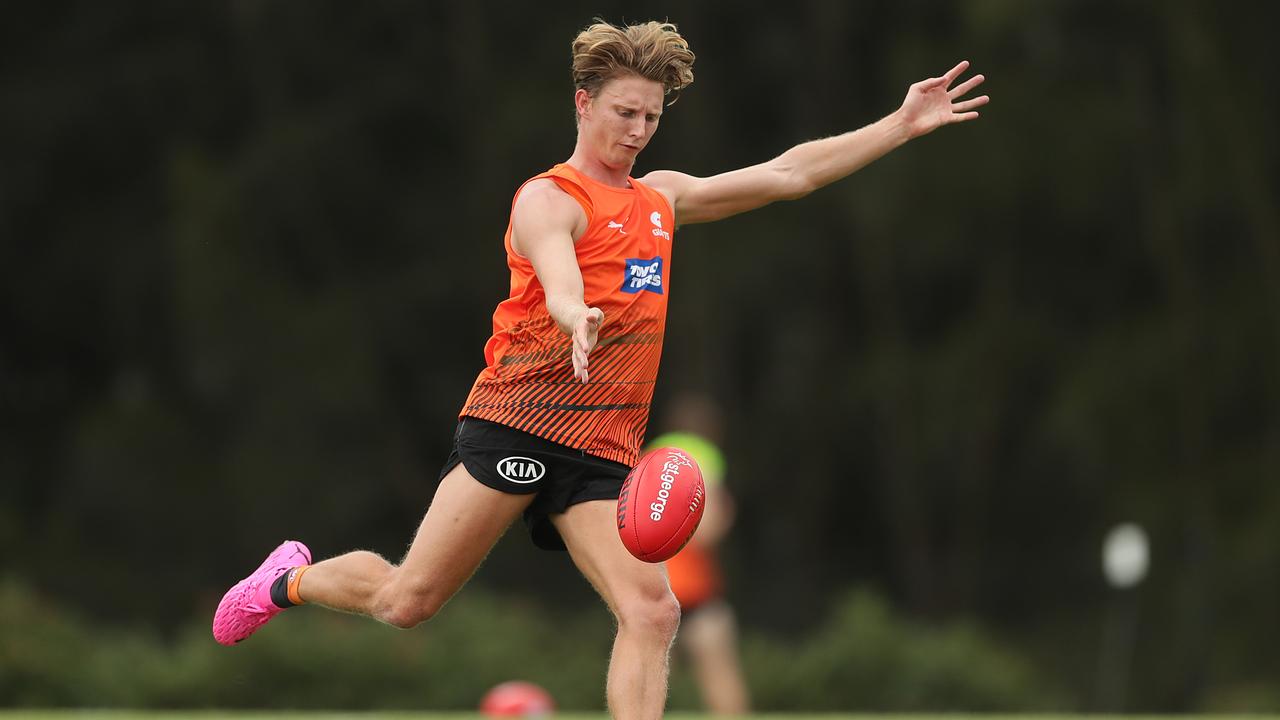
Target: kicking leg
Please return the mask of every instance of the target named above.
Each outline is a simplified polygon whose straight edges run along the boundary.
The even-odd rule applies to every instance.
[[[297,575],[287,592],[293,602],[311,602],[331,608],[367,615],[398,627],[411,627],[433,616],[467,580],[510,524],[532,500],[533,496],[502,493],[478,482],[458,463],[441,482],[403,563],[395,565],[368,551],[353,552],[312,565]],[[281,611],[281,606],[273,601],[269,588],[290,569],[310,563],[310,553],[303,544],[292,541],[282,544],[257,570],[226,593],[214,616],[214,636],[220,643],[231,644],[243,640]]]
[[[534,496],[502,493],[475,480],[460,463],[444,477],[401,565],[392,565],[374,553],[359,550],[313,565],[300,581],[298,593],[306,601],[337,609],[367,615],[397,627],[407,628],[429,619],[468,580],[502,534],[532,500]]]

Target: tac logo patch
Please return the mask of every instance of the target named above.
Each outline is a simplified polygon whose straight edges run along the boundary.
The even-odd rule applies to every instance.
[[[499,475],[506,480],[513,483],[526,484],[536,482],[542,478],[546,471],[545,466],[537,460],[520,456],[512,456],[498,461],[496,469]]]
[[[659,256],[651,259],[626,259],[623,284],[621,290],[628,293],[637,293],[645,290],[663,295],[663,258]]]

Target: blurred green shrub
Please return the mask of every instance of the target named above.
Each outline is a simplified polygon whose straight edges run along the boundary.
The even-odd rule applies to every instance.
[[[259,632],[252,641],[229,649],[214,644],[203,618],[172,638],[145,631],[100,627],[44,602],[21,583],[0,582],[0,706],[134,707],[163,708],[472,709],[487,688],[507,679],[526,679],[546,686],[563,709],[602,709],[604,673],[613,631],[605,609],[558,618],[535,607],[467,589],[434,620],[407,633],[358,618],[320,611],[297,611]],[[810,637],[781,641],[748,632],[743,643],[744,660],[757,708],[773,710],[1027,710],[1054,704],[1030,667],[971,627],[925,628],[895,617],[875,595],[856,592],[837,605],[831,618]],[[677,659],[672,702],[674,709],[698,707],[694,688]]]
[[[976,626],[962,622],[934,628],[895,616],[883,599],[867,591],[851,592],[834,605],[830,618],[811,636],[797,643],[748,634],[743,641],[744,663],[756,706],[776,710],[837,711],[1029,711],[1069,707],[1059,693],[1044,682],[1024,659],[999,645]]]

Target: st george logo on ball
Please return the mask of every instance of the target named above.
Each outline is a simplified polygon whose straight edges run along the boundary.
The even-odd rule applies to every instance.
[[[624,545],[632,555],[646,562],[662,562],[675,555],[691,538],[703,515],[706,499],[705,485],[698,464],[683,450],[672,447],[662,447],[646,453],[628,475],[620,492],[617,511],[618,531]]]

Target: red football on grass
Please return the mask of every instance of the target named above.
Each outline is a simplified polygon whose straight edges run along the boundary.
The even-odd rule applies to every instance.
[[[699,467],[689,454],[679,448],[663,447],[646,453],[628,475],[620,493],[617,512],[618,530],[624,546],[636,557],[647,562],[662,562],[675,555],[691,538],[701,519],[705,508],[706,491]]]
[[[546,718],[554,712],[554,703],[549,693],[538,685],[524,681],[509,681],[497,685],[487,692],[480,704],[480,712],[489,717],[507,717]]]

